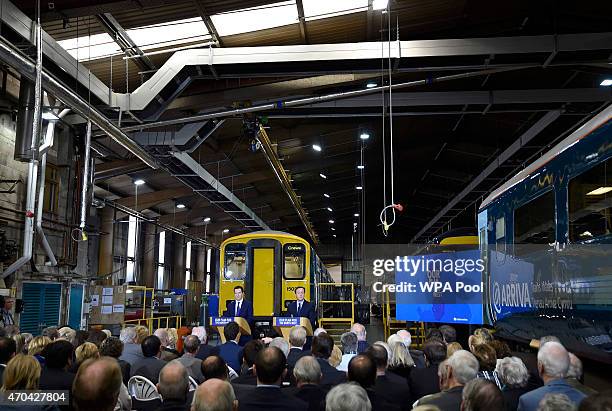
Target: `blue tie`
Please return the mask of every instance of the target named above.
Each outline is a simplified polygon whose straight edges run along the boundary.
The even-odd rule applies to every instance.
[[[298,302],[297,310],[297,314],[299,315],[301,311],[302,303],[303,302]]]

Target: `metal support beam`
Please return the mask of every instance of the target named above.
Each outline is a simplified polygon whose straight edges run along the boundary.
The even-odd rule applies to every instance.
[[[224,47],[223,42],[213,22],[208,13],[207,13],[200,0],[194,0],[194,3],[201,18],[214,41],[218,44],[219,47]]]
[[[214,188],[222,195],[226,198],[245,214],[249,216],[254,221],[263,229],[270,230],[269,226],[247,206],[226,187],[222,184],[187,153],[183,152],[172,152],[172,155],[179,160],[186,166],[199,176],[203,180],[208,184]]]
[[[561,109],[549,112],[534,124],[527,130],[512,144],[507,148],[458,194],[443,207],[411,240],[412,243],[416,241],[442,218],[480,184],[496,170],[506,161],[554,121],[559,118],[562,113]]]
[[[156,70],[157,68],[153,62],[151,61],[131,38],[123,28],[110,13],[103,13],[95,16],[102,27],[111,37],[128,57],[138,57],[134,62],[143,70]]]
[[[280,184],[283,190],[287,195],[292,205],[297,213],[305,228],[315,244],[318,244],[318,237],[307,215],[306,211],[303,207],[300,198],[295,192],[291,184],[291,180],[284,168],[272,146],[269,138],[264,128],[260,126],[257,138],[262,147],[262,151],[275,176]]]
[[[300,33],[302,41],[305,45],[309,43],[308,38],[306,27],[306,23],[304,9],[302,0],[296,0],[296,4],[298,15]]]

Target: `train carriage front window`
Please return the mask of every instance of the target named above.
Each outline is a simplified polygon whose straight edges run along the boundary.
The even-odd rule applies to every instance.
[[[586,241],[612,233],[612,158],[570,180],[568,189],[569,221],[569,230],[570,240],[575,242]]]
[[[555,240],[555,198],[554,191],[551,190],[515,210],[514,219],[514,242],[517,244],[553,244]]]
[[[303,279],[305,276],[306,252],[304,244],[285,244],[283,248],[284,270],[284,279]]]
[[[225,250],[224,261],[225,265],[224,270],[224,276],[226,280],[243,280],[246,276],[246,248],[244,243],[230,243],[225,246]]]

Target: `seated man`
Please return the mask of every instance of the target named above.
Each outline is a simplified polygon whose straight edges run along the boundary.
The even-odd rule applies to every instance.
[[[287,308],[287,314],[292,317],[301,317],[308,318],[311,324],[311,328],[315,328],[315,324],[317,319],[316,310],[313,304],[306,300],[305,299],[305,288],[300,286],[296,288],[295,293],[296,297],[296,301],[290,302]]]
[[[296,398],[303,400],[309,404],[309,411],[318,411],[325,399],[326,392],[319,386],[322,376],[321,369],[317,360],[311,356],[305,356],[299,359],[293,369],[293,373],[297,388],[293,394]]]
[[[165,365],[159,374],[159,381],[156,387],[162,399],[162,403],[161,407],[157,408],[157,411],[170,411],[187,410],[189,407],[187,400],[189,389],[189,383],[187,370],[181,363],[175,360]]]
[[[45,366],[42,370],[39,385],[40,389],[45,390],[71,390],[75,375],[67,370],[72,366],[73,352],[73,346],[69,341],[59,340],[53,342],[45,347],[42,353],[45,359]]]
[[[243,350],[243,363],[246,368],[246,371],[232,381],[232,384],[256,385],[256,377],[253,370],[254,363],[258,353],[264,348],[264,344],[259,340],[253,340],[248,342],[245,346]]]
[[[0,385],[2,382],[2,377],[4,370],[10,359],[14,357],[16,353],[16,342],[12,338],[4,337],[0,337]]]
[[[227,366],[224,360],[220,357],[216,355],[212,355],[203,360],[201,366],[201,370],[205,381],[214,378],[229,381],[229,375]]]
[[[231,385],[226,381],[219,379],[210,379],[201,384],[195,392],[191,410],[194,411],[207,411],[211,410],[226,411],[238,411],[238,402]]]
[[[505,406],[504,398],[500,390],[495,383],[483,378],[476,378],[467,383],[464,387],[462,393],[462,399],[461,410],[503,410]]]
[[[239,409],[243,411],[266,410],[278,410],[307,411],[308,404],[298,399],[291,397],[281,390],[280,385],[286,371],[285,367],[286,359],[281,350],[276,347],[267,347],[260,351],[257,356],[254,367],[255,374],[257,378],[257,387],[247,396],[240,399]]]
[[[539,348],[537,356],[537,364],[539,374],[544,382],[544,386],[524,394],[520,397],[518,411],[533,411],[537,410],[540,402],[546,394],[564,394],[578,407],[586,395],[569,385],[565,379],[570,365],[570,359],[567,351],[559,342],[548,342]]]
[[[366,390],[367,395],[370,401],[372,407],[372,411],[386,411],[399,410],[399,407],[396,406],[380,397],[374,389],[376,380],[376,366],[372,358],[367,355],[362,354],[353,357],[349,363],[348,372],[348,381],[357,383]]]
[[[184,354],[177,360],[186,368],[189,375],[196,380],[196,382],[200,383],[204,381],[203,376],[201,372],[201,366],[202,360],[196,358],[196,354],[200,346],[200,341],[198,337],[194,335],[189,335],[185,337],[183,346],[184,350]]]
[[[392,373],[387,373],[388,358],[388,354],[384,346],[375,343],[366,350],[366,355],[373,359],[376,366],[376,380],[374,390],[380,398],[399,407],[403,410],[410,410],[413,402],[411,398],[408,382],[404,379]]]
[[[346,373],[339,371],[328,363],[334,346],[334,340],[326,333],[322,333],[313,339],[312,350],[312,355],[316,358],[319,363],[323,377],[322,376],[321,385],[324,389],[328,389],[335,385],[342,383],[346,381]]]
[[[115,359],[108,357],[103,357],[98,359],[93,359],[87,360],[80,366],[75,378],[71,399],[73,407],[78,411],[113,411],[117,402],[122,384],[122,377],[120,367]]]
[[[289,353],[287,357],[287,365],[292,368],[293,368],[298,360],[304,356],[310,355],[310,351],[304,350],[304,346],[306,342],[307,333],[305,328],[301,326],[295,326],[291,328],[289,335],[289,340],[290,348]]]
[[[218,354],[227,364],[230,367],[238,374],[240,373],[240,368],[243,348],[239,346],[240,334],[240,330],[238,324],[232,321],[225,326],[223,331],[226,341],[226,342],[218,347]]]
[[[362,324],[358,323],[354,323],[350,331],[356,334],[358,339],[358,343],[357,352],[359,354],[363,353],[368,348],[367,337],[367,333],[365,328]]]
[[[159,380],[159,374],[161,370],[167,363],[160,359],[161,353],[161,342],[157,336],[152,335],[145,338],[141,345],[144,358],[136,362],[131,369],[131,376],[141,376],[146,378],[154,384],[157,384]]]

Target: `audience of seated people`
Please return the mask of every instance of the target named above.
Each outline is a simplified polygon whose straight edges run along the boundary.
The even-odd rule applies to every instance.
[[[288,342],[281,338],[254,339],[243,347],[239,347],[240,329],[229,324],[225,329],[226,344],[208,345],[205,327],[195,327],[177,344],[176,333],[169,329],[156,330],[151,336],[146,326],[124,327],[118,339],[105,330],[76,331],[68,327],[47,327],[40,336],[31,337],[14,325],[0,331],[0,390],[65,390],[70,392],[70,405],[45,407],[44,410],[165,410],[278,410],[341,411],[345,410],[486,411],[500,410],[513,411],[610,411],[612,407],[612,391],[599,393],[582,383],[582,360],[566,350],[555,336],[542,337],[536,354],[512,352],[506,343],[495,339],[485,328],[477,329],[468,341],[469,351],[460,349],[454,328],[447,326],[429,330],[422,351],[411,349],[411,335],[406,329],[392,335],[386,342],[377,341],[369,344],[358,335],[365,336],[365,328],[359,324],[339,339],[345,355],[334,360],[332,353],[339,349],[325,330],[319,328],[312,342],[312,352],[303,350],[307,331],[299,325],[291,329]],[[159,398],[147,403],[128,392],[130,376],[140,376],[150,381]],[[21,408],[3,405],[2,409],[12,410]],[[359,355],[359,345],[367,348]]]

